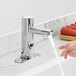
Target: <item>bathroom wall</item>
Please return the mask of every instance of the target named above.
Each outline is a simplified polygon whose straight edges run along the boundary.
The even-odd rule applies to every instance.
[[[21,29],[21,17],[24,16],[34,16],[35,20],[35,24],[37,24],[43,22],[47,20],[50,20],[57,17],[73,12],[75,12],[76,8],[76,0],[0,0],[0,36],[2,36],[12,32],[17,31]]]

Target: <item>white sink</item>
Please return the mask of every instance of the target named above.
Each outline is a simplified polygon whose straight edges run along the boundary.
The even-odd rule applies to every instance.
[[[61,63],[65,76],[76,76],[76,58],[71,58],[71,59],[66,61],[62,63]]]
[[[59,58],[60,62],[61,63],[55,65],[52,67],[49,66],[49,68],[42,71],[32,76],[76,76],[76,58],[68,57],[67,61],[66,59],[65,61],[64,58]],[[54,39],[54,44],[55,42],[56,49],[58,53],[59,56],[61,52],[61,50],[58,50],[58,47],[62,44],[69,42],[67,41],[60,40],[58,36],[56,36],[52,39]],[[60,64],[61,66],[61,70],[59,65]],[[63,75],[62,73],[63,71]]]
[[[56,57],[53,51],[53,49],[50,43],[49,39],[47,39],[42,41],[41,41],[35,44],[35,45],[32,49],[31,51],[35,52],[33,53],[38,53],[42,56],[38,56],[27,61],[21,64],[15,63],[14,64],[14,60],[20,56],[21,50],[21,49],[18,50],[8,54],[4,56],[0,57],[0,75],[3,76],[15,76],[23,72],[26,72],[28,70],[38,66],[49,61],[54,61],[52,60],[56,59]]]
[[[76,76],[76,58],[71,58],[71,59],[64,61],[60,63],[62,68],[62,69],[62,71],[61,71],[61,70],[58,64],[54,65],[53,67],[49,67],[49,68],[38,73],[32,76],[72,76]],[[62,74],[62,73],[63,70],[63,75]]]
[[[38,53],[42,56],[38,56],[27,61],[21,64],[15,63],[14,62],[15,59],[20,56],[21,50],[21,49],[18,50],[8,54],[4,56],[0,57],[0,75],[3,76],[18,76],[16,75],[21,76],[25,76],[28,70],[28,74],[31,74],[31,76],[52,76],[50,75],[55,76],[62,76],[62,72],[63,70],[64,76],[76,76],[76,71],[75,73],[76,67],[75,68],[76,63],[76,59],[74,58],[70,58],[70,57],[66,60],[63,59],[65,58],[62,58],[59,56],[62,51],[58,50],[58,47],[62,44],[67,43],[67,41],[64,41],[60,40],[58,36],[55,36],[53,37],[57,52],[60,60],[60,64],[61,64],[62,69],[61,71],[60,67],[56,58],[56,56],[53,49],[49,39],[44,40],[37,43],[35,45],[32,49],[31,51],[35,52],[33,53]],[[29,71],[32,70],[31,72]]]
[[[54,66],[50,67],[47,69],[43,71],[38,74],[32,75],[35,76],[62,76],[62,74],[60,68],[58,64],[57,64]]]
[[[52,47],[54,46],[52,46],[53,44],[51,45],[50,40],[45,40],[44,42],[46,41],[46,44],[42,42],[43,46],[48,47],[49,46],[50,47],[51,46],[52,50],[50,48],[47,48],[48,49],[48,51],[46,50],[48,52],[48,51],[51,51],[51,52],[48,53],[47,56],[49,60],[43,64],[38,66],[34,68],[31,71],[28,71],[28,72],[23,72],[23,73],[17,76],[25,76],[26,74],[28,74],[28,76],[31,76],[32,75],[32,76],[51,76],[52,75],[52,76],[64,76],[64,72],[62,67],[61,64],[62,62],[65,62],[64,58],[61,58],[60,55],[58,53],[61,53],[61,51],[60,52],[58,52],[59,51],[58,48],[62,44],[66,43],[66,41],[63,41],[59,39],[59,37],[58,36],[54,36],[53,39],[56,47],[56,50],[55,51],[57,51],[57,55],[55,54],[54,49]],[[54,55],[53,56],[54,58],[51,60],[51,58],[50,57],[52,53],[54,53]],[[59,59],[57,59],[57,57],[56,56],[58,56]],[[44,56],[46,53],[43,55]],[[53,52],[52,51],[53,50]],[[45,59],[46,60],[46,58]],[[58,60],[60,60],[58,61]],[[30,74],[32,74],[30,75]],[[39,48],[40,49],[40,48]],[[42,48],[43,49],[43,48]],[[46,56],[45,56],[46,57]],[[55,57],[54,56],[55,56]],[[69,59],[68,60],[69,60]]]

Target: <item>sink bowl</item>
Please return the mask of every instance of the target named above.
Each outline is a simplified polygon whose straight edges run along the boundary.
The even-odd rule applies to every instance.
[[[14,61],[16,58],[20,56],[20,53],[21,53],[21,49],[14,51],[15,52],[9,53],[10,54],[4,55],[4,56],[0,57],[0,74],[1,76],[25,76],[28,73],[29,75],[26,76],[29,76],[31,74],[31,76],[47,76],[48,75],[48,76],[51,76],[52,75],[52,76],[62,76],[62,71],[63,71],[64,74],[63,76],[76,76],[76,72],[75,71],[76,69],[75,65],[76,65],[76,59],[75,58],[68,57],[68,59],[66,60],[63,57],[60,57],[60,53],[63,52],[61,50],[58,50],[58,48],[61,45],[68,42],[68,41],[63,41],[63,40],[60,40],[58,36],[54,36],[53,39],[55,44],[56,50],[57,51],[58,57],[59,58],[59,63],[59,64],[55,54],[55,56],[54,50],[51,43],[50,43],[50,40],[47,38],[45,40],[43,40],[37,43],[35,43],[34,47],[32,49],[31,51],[33,51],[33,53],[37,53],[40,54],[40,56],[37,56],[29,60],[24,62],[24,63],[21,64],[16,63]],[[60,69],[59,63],[60,63],[62,70]],[[31,70],[31,71],[30,71]],[[28,72],[27,72],[28,71]]]
[[[53,51],[53,49],[50,43],[49,39],[46,39],[37,43],[35,43],[35,44],[31,51],[33,51],[33,53],[37,53],[41,55],[39,56],[38,56],[29,60],[24,62],[25,63],[19,64],[14,62],[14,60],[20,56],[21,50],[22,49],[20,49],[8,54],[1,57],[0,58],[0,75],[3,76],[15,76],[23,72],[38,66],[49,61],[54,61],[52,60],[56,59],[56,57]]]
[[[66,60],[62,57],[63,58],[59,57],[60,63],[60,66],[58,64],[54,65],[53,67],[49,67],[49,68],[42,71],[32,76],[52,76],[50,75],[54,76],[76,76],[76,58],[68,57],[68,59]],[[67,43],[69,41],[66,41],[60,40],[58,36],[54,36],[56,37],[53,37],[55,45],[58,55],[59,56],[60,55],[62,51],[57,49],[59,48],[58,47],[63,44]],[[60,69],[60,67],[61,66],[62,69]],[[63,71],[63,75],[62,74]]]
[[[57,64],[54,66],[50,67],[47,69],[43,71],[38,74],[32,75],[35,76],[62,76],[62,74],[58,64]]]
[[[76,76],[76,58],[72,58],[62,63],[61,64],[62,68],[64,72],[65,76]]]
[[[48,59],[50,60],[48,61],[44,64],[43,63],[40,67],[36,67],[34,70],[33,68],[31,72],[29,72],[31,75],[27,75],[29,76],[33,75],[31,76],[52,76],[50,75],[55,76],[76,76],[76,71],[75,73],[76,68],[75,64],[76,66],[76,58],[68,57],[68,59],[66,60],[62,57],[60,57],[60,53],[63,51],[59,50],[58,51],[58,47],[63,44],[67,43],[69,41],[66,41],[60,40],[58,36],[54,36],[53,38],[55,45],[57,53],[59,58],[59,63],[58,61],[55,57],[53,60]],[[23,73],[20,75],[18,76],[25,76],[27,73],[23,72],[25,73]],[[48,43],[49,43],[49,42],[48,41]],[[59,66],[59,64],[60,64],[60,65]]]
[[[40,44],[46,47],[46,50],[48,52],[48,50],[52,52],[50,52],[47,54],[47,59],[45,58],[46,62],[44,64],[40,65],[38,67],[33,68],[31,71],[25,72],[17,76],[25,76],[26,74],[28,74],[28,76],[30,76],[30,73],[32,76],[51,76],[52,75],[52,76],[64,76],[64,72],[61,63],[67,61],[63,58],[60,57],[59,53],[61,53],[61,51],[59,52],[58,47],[62,44],[66,43],[67,41],[63,41],[59,39],[59,37],[58,36],[55,36],[53,37],[54,43],[55,44],[55,48],[57,49],[55,50],[57,52],[57,56],[56,53],[54,52],[54,49],[52,45],[53,45],[53,43],[50,43],[50,40],[49,39],[47,39]],[[46,53],[43,54],[43,51],[41,56],[44,58],[44,54],[46,58]],[[51,54],[53,54],[53,56],[52,59],[50,59]],[[42,47],[43,46],[37,45],[40,46],[39,48],[40,49],[40,47]],[[45,44],[45,42],[47,43]],[[51,49],[49,47],[51,47]],[[59,58],[57,59],[57,57]],[[48,46],[50,46],[48,47]],[[51,50],[51,49],[53,49]],[[43,48],[42,48],[43,49]],[[53,51],[52,51],[53,50]],[[35,51],[36,52],[36,51]],[[39,52],[39,51],[38,51]],[[54,54],[53,53],[54,53]],[[43,60],[43,59],[42,59]],[[48,60],[47,60],[48,59]]]

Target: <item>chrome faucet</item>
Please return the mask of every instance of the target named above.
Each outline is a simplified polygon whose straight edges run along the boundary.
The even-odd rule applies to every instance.
[[[54,31],[52,30],[47,30],[43,29],[45,30],[41,29],[38,29],[34,27],[34,18],[32,17],[23,17],[22,20],[22,51],[21,56],[17,59],[14,61],[17,63],[21,63],[32,58],[31,53],[31,51],[30,51],[34,44],[34,34],[47,35],[48,36]]]

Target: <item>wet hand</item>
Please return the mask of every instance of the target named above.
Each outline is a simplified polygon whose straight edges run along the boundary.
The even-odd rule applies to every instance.
[[[76,57],[76,41],[72,41],[70,42],[69,42],[59,47],[59,49],[63,50],[63,53],[62,51],[61,56],[65,56],[64,57],[66,60],[68,55],[74,57]]]

